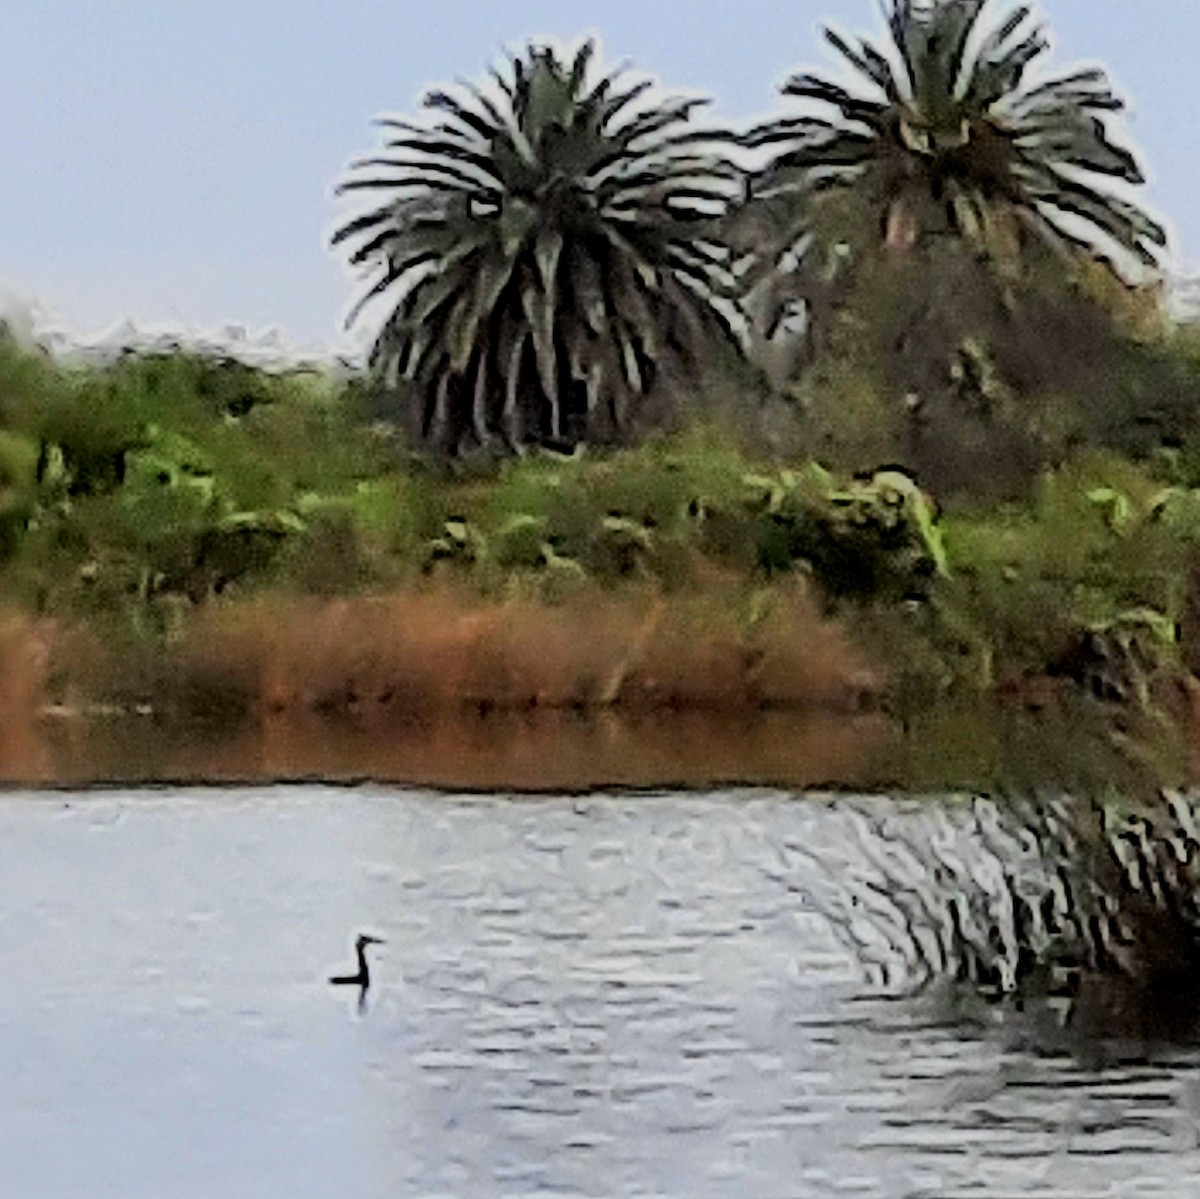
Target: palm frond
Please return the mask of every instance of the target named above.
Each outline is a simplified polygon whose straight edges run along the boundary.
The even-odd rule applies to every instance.
[[[625,432],[661,375],[696,366],[720,330],[732,329],[724,311],[735,291],[731,254],[721,237],[722,220],[744,191],[731,134],[691,123],[704,99],[659,96],[651,81],[595,71],[595,48],[586,41],[570,56],[535,44],[493,74],[487,91],[467,83],[426,96],[424,123],[384,117],[385,150],[354,162],[337,192],[384,191],[390,202],[349,218],[331,238],[372,275],[350,318],[386,295],[390,306],[377,332],[370,360],[385,378],[404,377],[413,390],[413,425],[428,444],[452,455],[492,441],[514,448],[575,437],[601,438]]]
[[[1087,67],[1026,84],[1027,74],[1049,48],[1049,38],[1031,3],[1008,3],[1007,11],[984,0],[883,0],[890,50],[827,28],[825,37],[878,100],[810,71],[796,74],[781,89],[815,109],[756,126],[742,138],[747,148],[772,150],[772,159],[753,177],[751,196],[779,198],[790,190],[798,211],[828,187],[867,189],[881,204],[880,219],[899,198],[924,196],[922,212],[941,211],[940,223],[966,238],[990,224],[983,211],[989,206],[1030,214],[1071,212],[1085,244],[1116,243],[1117,256],[1156,268],[1166,241],[1160,224],[1106,187],[1106,179],[1136,188],[1145,181],[1135,155],[1115,138],[1111,118],[1125,107],[1101,68]],[[1052,222],[1040,218],[1026,222],[1030,228],[1048,232]]]

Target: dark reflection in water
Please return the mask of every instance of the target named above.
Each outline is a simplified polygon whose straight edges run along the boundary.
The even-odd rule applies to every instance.
[[[14,783],[71,784],[112,781],[266,781],[283,779],[378,780],[471,789],[576,790],[599,786],[703,786],[731,782],[809,786],[835,782],[866,785],[875,769],[890,726],[883,717],[770,711],[743,717],[701,712],[640,716],[544,711],[535,713],[472,714],[383,724],[362,724],[311,717],[270,718],[231,732],[159,725],[152,718],[103,721],[50,720],[18,737],[0,738],[0,779]]]
[[[427,719],[343,720],[296,714],[251,720],[232,728],[167,725],[152,717],[109,719],[48,718],[16,725],[0,721],[0,784],[69,785],[103,782],[254,782],[284,780],[371,780],[471,790],[572,791],[600,787],[713,787],[727,784],[913,791],[1053,787],[1098,792],[1115,785],[1131,791],[1186,779],[1183,736],[1155,723],[1155,742],[1140,743],[1128,730],[1114,737],[1111,713],[1086,702],[1051,719],[987,701],[928,709],[905,727],[883,715],[784,710],[739,714],[709,711],[634,713],[613,710],[585,713],[550,710],[432,715]]]
[[[0,802],[0,1079],[0,1192],[29,1199],[69,1196],[198,1199],[221,1195],[329,1199],[664,1196],[679,1199],[852,1195],[875,1199],[1200,1195],[1200,1060],[1181,1050],[1142,1064],[1088,1063],[1023,1044],[990,1008],[968,1013],[873,992],[809,898],[837,883],[813,869],[812,847],[840,845],[840,808],[818,799],[759,793],[475,799],[373,789],[311,788],[10,796]],[[327,984],[352,930],[369,926],[386,938],[373,968],[372,1000],[362,1017]]]

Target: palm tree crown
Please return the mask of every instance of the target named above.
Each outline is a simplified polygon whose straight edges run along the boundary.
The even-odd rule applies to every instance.
[[[718,224],[741,187],[724,135],[689,124],[700,99],[656,97],[651,81],[629,82],[621,70],[592,79],[593,44],[587,41],[572,57],[534,45],[505,72],[493,71],[489,85],[431,92],[423,101],[432,118],[422,124],[384,118],[389,135],[384,155],[359,161],[339,190],[378,189],[386,202],[343,223],[332,241],[351,245],[350,262],[374,268],[377,275],[350,315],[352,321],[366,302],[388,293],[391,307],[373,344],[372,365],[410,385],[419,438],[450,455],[499,442],[511,448],[623,437],[664,369],[691,367],[717,327],[732,332],[728,301],[734,286]]]
[[[1124,109],[1102,69],[1084,68],[1034,82],[1027,81],[1028,70],[1048,49],[1049,41],[1030,4],[1017,4],[990,26],[982,21],[990,0],[884,0],[891,46],[882,48],[827,28],[824,35],[867,86],[858,92],[813,73],[798,73],[783,86],[784,93],[821,106],[821,111],[771,121],[750,133],[749,145],[774,148],[775,156],[756,182],[759,196],[813,196],[829,188],[853,187],[870,198],[891,247],[908,247],[928,232],[947,228],[994,246],[998,235],[1027,245],[1029,231],[1040,242],[1155,268],[1167,239],[1161,226],[1113,189],[1143,184],[1144,178],[1131,152],[1111,141],[1105,117]]]

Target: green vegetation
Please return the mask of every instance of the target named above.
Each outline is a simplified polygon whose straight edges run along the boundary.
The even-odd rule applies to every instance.
[[[989,31],[982,19],[989,0],[893,0],[885,7],[891,44],[885,51],[827,28],[826,37],[857,74],[868,96],[809,72],[794,75],[782,88],[786,95],[825,106],[832,115],[802,115],[774,120],[749,134],[748,144],[774,147],[774,157],[757,179],[758,192],[801,219],[801,237],[814,233],[810,209],[815,192],[826,193],[834,205],[849,195],[860,203],[850,210],[880,233],[887,250],[903,251],[950,234],[996,260],[1021,261],[1037,243],[1069,255],[1073,248],[1094,256],[1106,249],[1155,269],[1166,240],[1164,229],[1133,204],[1116,196],[1110,182],[1140,185],[1145,180],[1132,154],[1109,139],[1109,127],[1098,117],[1124,108],[1101,69],[1081,69],[1027,86],[1025,75],[1050,45],[1044,29],[1031,23],[1032,6],[1017,4]]]
[[[728,136],[689,123],[701,100],[647,98],[649,81],[628,82],[621,71],[593,79],[593,44],[587,41],[569,63],[550,48],[531,47],[506,76],[493,71],[493,93],[466,86],[459,95],[433,91],[424,103],[444,118],[425,127],[388,119],[387,153],[355,162],[356,173],[338,189],[383,191],[388,202],[343,224],[333,242],[358,241],[350,261],[374,267],[378,276],[359,305],[387,292],[391,307],[375,341],[371,360],[380,371],[407,384],[413,431],[422,442],[444,454],[621,440],[645,425],[654,382],[697,377],[711,339],[734,336],[721,303],[735,298],[728,253],[719,241],[719,221],[741,190]]]
[[[924,594],[947,562],[930,502],[905,474],[884,471],[868,482],[834,475],[810,461],[787,468],[704,424],[609,456],[546,454],[499,464],[486,476],[446,475],[403,453],[396,428],[367,421],[360,388],[313,378],[268,378],[236,366],[181,357],[131,358],[104,370],[58,370],[7,348],[0,390],[3,405],[7,530],[3,568],[8,594],[36,613],[68,617],[114,612],[153,626],[153,613],[198,608],[209,602],[278,589],[295,594],[351,594],[406,585],[432,575],[451,576],[485,596],[521,590],[553,597],[565,587],[643,585],[674,592],[712,568],[763,582],[798,569],[811,574],[831,601]]]
[[[741,149],[773,147],[774,159],[755,174],[738,168],[736,136],[692,122],[699,100],[661,100],[648,81],[594,75],[590,43],[571,56],[534,46],[483,87],[429,94],[425,124],[388,119],[385,155],[357,164],[342,190],[382,189],[383,205],[348,218],[333,239],[374,274],[363,300],[387,303],[368,374],[346,383],[317,375],[265,376],[239,364],[184,355],[129,357],[106,369],[63,369],[0,339],[0,581],[11,606],[55,629],[47,694],[154,698],[204,658],[197,637],[212,641],[202,690],[240,711],[273,702],[265,645],[286,623],[294,642],[333,645],[327,623],[358,619],[385,641],[405,619],[440,653],[429,597],[452,595],[461,677],[453,696],[484,702],[614,703],[630,696],[713,697],[719,678],[749,707],[805,697],[778,681],[789,635],[834,663],[809,698],[853,692],[863,654],[883,683],[883,704],[908,728],[984,698],[1047,709],[1069,696],[1120,714],[1117,736],[1155,746],[1196,716],[1191,674],[1200,664],[1200,338],[1166,322],[1155,276],[1134,288],[1125,268],[1157,264],[1162,229],[1104,181],[1135,188],[1142,174],[1105,123],[1122,108],[1100,70],[1082,70],[1026,87],[1025,72],[1047,45],[1020,4],[988,32],[981,0],[894,1],[887,9],[894,56],[832,32],[829,39],[877,93],[872,99],[803,73],[784,90],[834,113],[781,118],[741,137]],[[299,688],[324,710],[407,684],[354,664],[373,658],[428,677],[428,702],[443,694],[436,664],[413,665],[413,648],[339,641],[346,677]],[[538,658],[537,622],[561,640],[588,636],[587,612],[620,603],[604,662],[561,651],[582,673],[570,684],[517,681],[512,645]],[[469,605],[488,611],[496,672],[481,682]],[[708,681],[680,677],[669,655],[695,658]],[[704,632],[670,641],[664,611]],[[830,621],[858,648],[831,648]]]
[[[106,370],[59,370],[23,355],[6,343],[0,368],[0,415],[3,419],[6,533],[1,547],[7,594],[39,613],[124,611],[139,619],[172,598],[198,604],[247,578],[262,577],[292,538],[312,535],[330,520],[325,497],[338,492],[356,472],[395,461],[394,456],[366,426],[349,419],[356,393],[323,380],[277,380],[240,366],[178,355],[127,359]]]
[[[863,453],[904,461],[941,495],[965,490],[998,498],[1023,494],[1042,468],[1083,444],[1113,444],[1125,450],[1178,432],[1180,412],[1170,409],[1170,386],[1155,357],[1153,328],[1160,319],[1157,274],[1165,234],[1132,199],[1144,178],[1133,156],[1113,140],[1122,104],[1100,69],[1078,69],[1027,85],[1025,78],[1049,44],[1027,5],[988,5],[981,0],[891,1],[885,6],[890,48],[828,30],[827,37],[856,75],[859,87],[844,86],[807,71],[793,76],[783,91],[804,107],[749,132],[746,144],[772,156],[751,178],[751,199],[731,221],[730,238],[739,249],[759,359],[805,414],[805,443],[826,460],[856,467]]]
[[[235,366],[180,357],[131,358],[104,370],[59,370],[5,346],[0,388],[4,426],[4,592],[29,613],[67,626],[98,628],[133,661],[137,643],[161,657],[212,613],[250,603],[390,594],[442,586],[486,604],[522,601],[550,611],[589,595],[659,596],[679,611],[699,593],[725,594],[743,633],[798,585],[849,632],[889,681],[885,701],[904,720],[949,701],[1013,690],[1048,676],[1072,682],[1095,697],[1154,711],[1187,652],[1178,631],[1188,627],[1188,580],[1200,528],[1200,504],[1190,439],[1175,453],[1139,463],[1110,451],[1086,449],[1042,475],[1026,499],[1002,504],[961,501],[946,512],[902,470],[832,472],[807,456],[779,457],[710,421],[611,454],[542,454],[495,464],[486,474],[446,474],[405,453],[396,428],[372,422],[362,386],[303,376],[271,378]]]

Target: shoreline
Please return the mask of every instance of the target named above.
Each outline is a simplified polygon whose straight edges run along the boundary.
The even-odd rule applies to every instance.
[[[0,787],[357,781],[461,791],[572,792],[611,788],[785,787],[918,791],[1052,786],[1123,787],[1131,792],[1200,780],[1200,680],[1181,666],[1160,669],[1118,702],[1094,698],[1083,681],[1045,671],[1008,674],[948,692],[908,692],[902,628],[890,643],[848,619],[822,616],[803,578],[752,590],[726,579],[671,596],[646,587],[580,593],[558,604],[517,596],[490,599],[437,581],[391,593],[330,599],[253,596],[201,609],[176,637],[106,635],[103,624],[41,620],[10,611],[0,629]]]
[[[42,721],[0,731],[0,788],[63,787],[271,782],[374,783],[446,790],[574,793],[606,788],[707,788],[725,786],[818,786],[842,780],[867,782],[889,726],[882,716],[780,711],[738,717],[710,712],[640,714],[541,711],[467,716],[442,713],[372,725],[299,714],[255,719],[223,732],[147,718]]]
[[[1151,742],[1113,729],[1114,717],[1132,717],[1083,704],[1056,712],[1021,708],[994,695],[940,706],[909,727],[881,709],[855,712],[809,706],[752,711],[599,709],[444,710],[372,720],[299,711],[256,715],[222,728],[149,714],[90,716],[75,711],[0,723],[0,792],[201,786],[229,787],[266,785],[391,786],[461,794],[490,793],[529,795],[678,790],[778,789],[829,792],[937,793],[1122,787],[1130,796],[1200,780],[1200,737],[1195,726],[1175,725],[1176,741],[1155,748]]]

